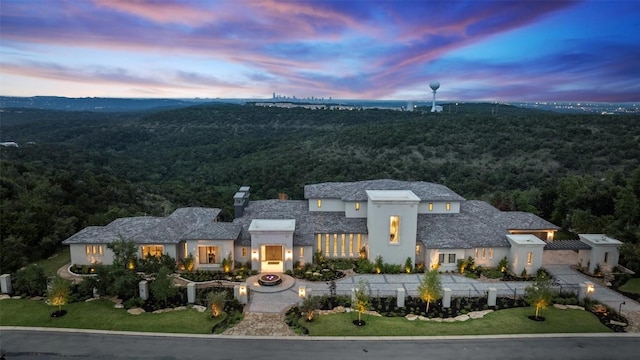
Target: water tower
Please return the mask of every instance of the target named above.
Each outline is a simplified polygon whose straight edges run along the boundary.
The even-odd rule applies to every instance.
[[[429,85],[433,92],[433,99],[431,112],[436,112],[436,92],[440,85],[439,81],[431,81]]]

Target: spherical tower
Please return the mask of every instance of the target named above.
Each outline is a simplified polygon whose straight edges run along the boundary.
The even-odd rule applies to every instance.
[[[440,86],[440,85],[439,81],[431,81],[429,85],[433,92],[433,99],[431,112],[436,112],[436,92]]]

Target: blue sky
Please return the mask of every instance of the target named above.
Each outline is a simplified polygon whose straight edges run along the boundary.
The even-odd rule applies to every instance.
[[[428,100],[430,96],[429,81],[440,80],[439,99],[466,101],[583,101],[628,102],[640,101],[640,1],[511,1],[407,1],[343,0],[339,1],[207,0],[0,0],[0,95],[15,96],[53,95],[74,97],[247,98],[269,98],[273,92],[287,96],[368,99]]]

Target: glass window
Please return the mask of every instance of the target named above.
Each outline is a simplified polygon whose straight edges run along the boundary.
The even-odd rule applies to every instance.
[[[220,255],[219,257],[220,252],[218,246],[198,246],[199,256],[199,264],[218,264],[220,261]]]
[[[242,247],[242,257],[246,257],[247,255],[247,249],[246,247]]]
[[[141,246],[141,250],[142,258],[146,258],[151,256],[155,257],[159,257],[162,256],[163,252],[163,246],[161,245],[150,245],[146,246]]]
[[[486,248],[482,248],[482,258],[485,259],[486,255]]]
[[[304,257],[304,248],[302,247],[300,247],[299,252],[299,257]]]
[[[322,204],[322,200],[320,199],[318,199],[317,202],[317,207],[320,208],[321,208]]]
[[[416,245],[416,255],[420,255],[421,253],[421,249],[420,245]]]
[[[441,254],[443,253],[439,254],[439,256],[438,260],[440,264],[444,263],[445,258],[445,254]]]
[[[456,254],[449,254],[449,259],[448,259],[449,261],[447,262],[451,263],[455,263],[456,261]]]
[[[390,242],[393,243],[398,243],[399,241],[399,216],[393,215],[395,216],[390,216],[390,228],[389,232],[390,236]]]
[[[429,211],[433,211],[433,203],[429,203],[428,207],[429,209]]]
[[[531,252],[530,251],[527,255],[527,264],[532,264],[533,258],[533,253]]]
[[[489,248],[489,258],[492,259],[493,257],[493,248]]]
[[[355,204],[355,210],[358,211],[360,210],[360,204],[361,203],[357,202]]]
[[[446,203],[446,211],[450,211],[451,209],[451,203]]]

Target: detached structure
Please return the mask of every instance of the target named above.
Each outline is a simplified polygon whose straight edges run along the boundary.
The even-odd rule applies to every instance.
[[[558,227],[531,213],[500,211],[484,201],[467,200],[443,185],[417,181],[401,181],[384,179],[353,182],[334,182],[306,185],[304,189],[304,200],[270,200],[250,201],[250,187],[244,186],[234,195],[235,219],[231,222],[218,222],[219,209],[194,207],[178,209],[168,217],[135,217],[118,219],[105,226],[89,226],[62,242],[70,246],[72,263],[78,265],[98,263],[111,264],[114,256],[106,245],[120,238],[131,239],[137,243],[140,257],[167,254],[179,260],[189,256],[194,257],[196,269],[222,269],[223,258],[243,263],[251,261],[252,268],[261,272],[282,272],[293,269],[294,264],[311,262],[315,251],[329,258],[354,258],[363,257],[373,260],[380,255],[386,263],[404,264],[408,257],[411,262],[430,268],[439,264],[442,271],[456,271],[458,260],[473,256],[477,265],[496,267],[502,257],[508,257],[513,272],[534,272],[541,266],[544,249],[553,239]],[[617,249],[611,241],[612,250],[606,252],[608,261],[617,263]],[[591,250],[590,256],[600,256],[600,250]]]

